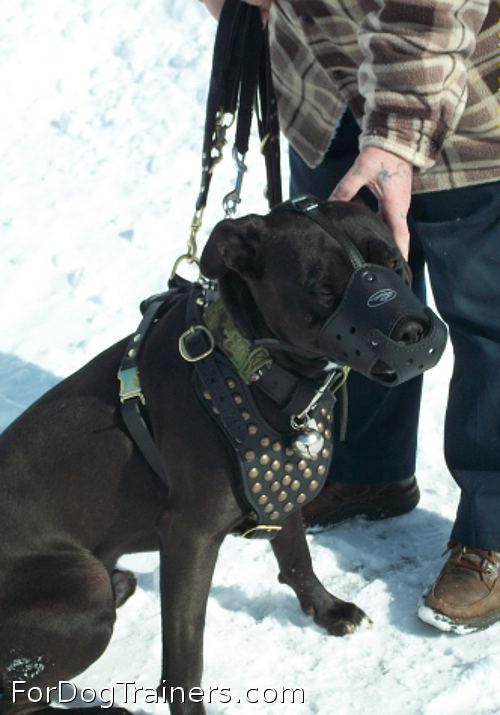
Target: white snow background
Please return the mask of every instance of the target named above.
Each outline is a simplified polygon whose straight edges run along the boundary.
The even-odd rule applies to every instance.
[[[2,310],[0,320],[0,429],[47,388],[136,327],[140,299],[164,289],[174,258],[184,250],[198,187],[204,109],[215,24],[197,0],[2,0],[0,14],[0,198]],[[444,715],[492,715],[500,712],[499,676],[500,624],[480,633],[461,637],[443,634],[421,623],[414,614],[420,593],[437,576],[456,508],[457,492],[442,459],[442,421],[451,365],[449,350],[439,366],[427,376],[422,411],[418,475],[423,494],[419,509],[404,517],[371,524],[361,519],[308,538],[317,573],[331,591],[365,609],[374,621],[374,628],[342,639],[331,638],[302,613],[292,592],[277,582],[277,568],[268,545],[229,537],[222,548],[210,597],[206,627],[204,687],[232,688],[233,703],[208,705],[209,713],[358,715],[368,713]],[[160,672],[160,627],[156,555],[146,554],[122,560],[139,574],[139,592],[119,611],[114,637],[104,656],[76,680],[78,687],[99,689],[127,680],[145,688],[156,688]],[[265,212],[263,163],[254,140],[240,213]],[[221,197],[232,188],[234,172],[228,145],[225,160],[214,181],[202,236],[222,217]],[[304,704],[263,703],[265,688],[304,688]],[[166,712],[166,705],[148,705],[139,699],[135,711],[146,713]],[[260,703],[246,703],[245,691],[257,687],[250,696]]]

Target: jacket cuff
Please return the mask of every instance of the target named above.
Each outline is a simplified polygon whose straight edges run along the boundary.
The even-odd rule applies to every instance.
[[[375,146],[386,150],[404,159],[423,172],[431,168],[436,162],[442,149],[446,137],[450,130],[445,125],[438,126],[432,121],[398,116],[394,114],[379,111],[365,117],[359,143],[360,150],[367,146]]]

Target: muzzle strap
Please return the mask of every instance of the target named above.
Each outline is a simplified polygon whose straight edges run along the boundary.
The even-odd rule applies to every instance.
[[[292,210],[305,215],[316,223],[339,243],[349,260],[353,268],[355,269],[365,264],[364,258],[354,243],[346,233],[338,227],[333,224],[331,220],[324,216],[319,208],[318,202],[313,198],[309,196],[303,196],[283,203],[273,209],[273,211],[288,210]]]

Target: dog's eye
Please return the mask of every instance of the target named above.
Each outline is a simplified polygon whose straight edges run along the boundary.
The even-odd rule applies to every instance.
[[[309,290],[309,293],[315,302],[320,305],[325,307],[330,308],[337,302],[337,297],[332,288],[325,287],[318,287]]]

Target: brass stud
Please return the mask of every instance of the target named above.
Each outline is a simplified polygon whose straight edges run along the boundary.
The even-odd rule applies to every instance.
[[[236,386],[236,382],[232,379],[227,379],[226,382],[227,387],[230,389],[234,389]]]
[[[279,491],[281,487],[281,486],[280,482],[276,481],[274,481],[271,485],[271,491],[274,492]]]
[[[267,503],[268,499],[268,497],[264,494],[263,494],[257,499],[258,504],[263,505]]]
[[[319,484],[316,480],[312,480],[309,485],[309,489],[312,491],[314,491],[318,488]]]
[[[203,395],[204,399],[209,400],[211,400],[211,396],[210,394],[207,390],[203,390]]]
[[[304,493],[300,493],[297,497],[296,502],[297,500],[297,503],[301,504],[305,502],[307,498],[305,494]]]
[[[219,409],[217,407],[213,407],[212,409],[214,414],[219,415],[220,413]]]
[[[331,413],[327,413],[326,418],[329,422],[331,422],[333,418],[333,415]]]
[[[253,485],[251,489],[253,493],[258,493],[262,491],[262,484],[258,482],[254,484]]]
[[[304,471],[307,467],[307,461],[303,459],[301,459],[298,463],[298,468],[300,471]]]
[[[260,444],[261,446],[266,448],[270,446],[271,441],[270,441],[269,437],[263,437],[262,439],[261,437]]]
[[[271,469],[274,471],[278,471],[280,469],[281,465],[280,461],[276,460],[274,460],[271,465]]]
[[[310,468],[306,468],[303,473],[303,476],[307,479],[309,479],[312,475],[312,471]]]
[[[277,499],[280,502],[282,502],[286,500],[288,495],[287,491],[283,490],[278,494]]]
[[[259,460],[262,465],[268,465],[270,462],[271,461],[269,455],[265,454],[263,454],[260,458]]]
[[[255,460],[256,456],[255,452],[252,450],[247,450],[245,453],[245,460],[247,461],[251,461]]]
[[[301,484],[299,480],[294,480],[291,484],[291,488],[293,491],[297,491],[300,488]]]
[[[237,405],[241,405],[243,402],[243,397],[238,393],[236,393],[233,395],[233,399],[234,401]]]
[[[285,486],[287,486],[292,482],[292,478],[290,475],[286,475],[282,480],[282,484]]]
[[[248,420],[249,420],[251,415],[250,414],[247,410],[243,410],[241,413],[243,420],[247,421]]]
[[[264,511],[266,513],[268,513],[274,510],[274,505],[271,503],[270,503],[265,506]]]
[[[323,422],[319,422],[317,425],[318,431],[321,433],[323,433],[325,429],[325,426]]]
[[[247,427],[247,430],[250,435],[254,435],[257,434],[258,430],[257,426],[253,424],[249,424]]]
[[[295,454],[293,448],[289,447],[286,447],[285,451],[285,455],[289,457],[293,456]]]
[[[319,465],[317,470],[318,474],[318,475],[323,476],[326,472],[326,467],[323,465]]]
[[[325,429],[325,437],[326,439],[330,439],[332,435],[331,430],[327,429],[326,431]]]
[[[279,517],[279,512],[275,511],[273,511],[270,515],[270,519],[273,520],[277,520]]]
[[[289,462],[286,462],[284,466],[284,470],[286,473],[290,473],[293,472],[294,468],[293,464]]]
[[[253,479],[257,478],[259,474],[259,470],[256,468],[254,467],[249,470],[248,475],[251,479]]]
[[[276,451],[281,451],[283,447],[282,443],[278,441],[277,441],[273,443],[272,447],[273,451],[278,452]]]
[[[322,409],[321,407],[321,414],[324,418],[327,414],[327,409],[323,407]]]
[[[293,510],[293,504],[289,502],[283,507],[283,511],[288,513],[289,512]]]
[[[271,470],[267,470],[264,474],[264,479],[267,481],[271,481],[273,478],[274,480],[274,474]]]
[[[321,453],[321,456],[325,459],[327,459],[330,455],[330,450],[326,448],[324,448]]]

